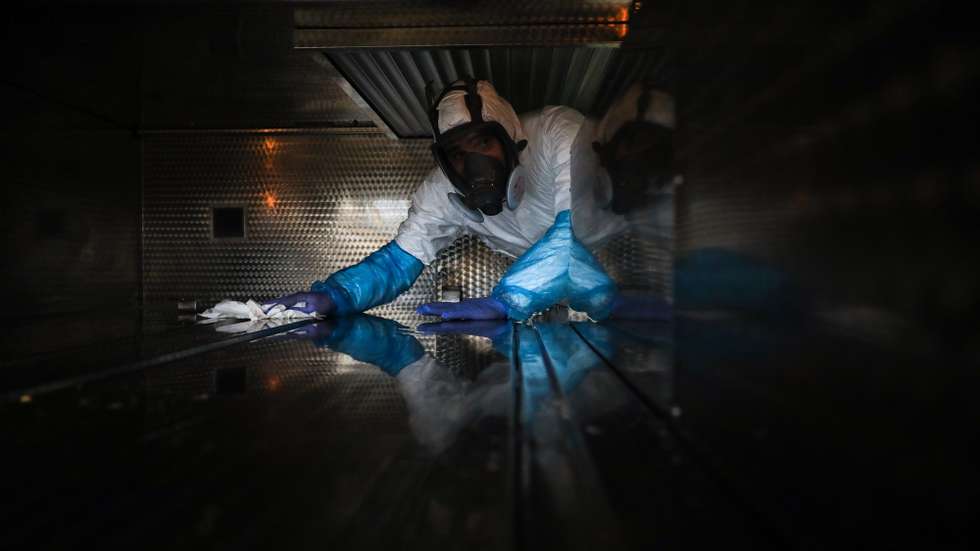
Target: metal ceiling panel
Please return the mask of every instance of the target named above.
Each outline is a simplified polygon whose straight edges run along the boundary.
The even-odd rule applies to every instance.
[[[386,29],[296,29],[295,47],[299,49],[326,49],[358,47],[363,48],[465,46],[566,46],[575,45],[614,46],[619,44],[626,35],[627,27],[625,23],[606,24],[560,25],[492,25],[476,27],[427,27]]]
[[[323,5],[297,7],[294,12],[294,21],[297,28],[386,28],[409,27],[471,26],[519,24],[577,24],[626,22],[628,18],[633,0],[584,0],[572,2],[565,0],[499,0],[495,2],[447,2],[443,0],[370,0],[354,2],[330,2]]]
[[[627,34],[632,0],[593,0],[581,2],[570,2],[563,0],[503,0],[491,3],[451,3],[429,0],[411,2],[401,1],[334,3],[322,6],[297,8],[294,12],[294,47],[300,48],[330,49],[335,48],[370,48],[500,46],[619,45]]]
[[[520,114],[549,105],[568,105],[588,115],[598,115],[630,82],[647,77],[669,88],[670,77],[665,70],[667,56],[661,49],[626,50],[582,47],[576,48],[553,47],[523,48],[494,47],[489,48],[417,49],[380,50],[376,49],[332,50],[324,54],[393,131],[401,138],[417,138],[431,135],[427,115],[426,85],[431,82],[437,91],[464,75],[489,80]]]

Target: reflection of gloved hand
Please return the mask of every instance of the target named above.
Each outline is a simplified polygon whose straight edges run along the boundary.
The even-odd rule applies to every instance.
[[[277,304],[280,304],[290,309],[301,311],[310,314],[316,313],[325,316],[333,314],[336,308],[334,302],[326,292],[299,292],[288,295],[263,303],[263,308],[267,309]]]
[[[332,319],[328,320],[322,320],[290,331],[287,336],[298,339],[309,339],[317,341],[328,339],[334,330],[336,325],[336,320]]]
[[[508,320],[464,320],[421,324],[416,328],[421,334],[440,335],[471,335],[490,339],[494,350],[504,358],[510,358],[512,347],[512,334],[513,324]]]
[[[417,313],[421,315],[439,316],[442,320],[485,320],[506,319],[508,311],[507,306],[497,299],[490,297],[485,298],[465,299],[457,303],[441,302],[427,303],[418,307]]]
[[[619,294],[614,301],[612,310],[609,319],[657,321],[668,321],[672,319],[672,305],[660,298],[654,297],[625,297]]]
[[[464,320],[458,321],[437,322],[420,324],[417,329],[420,333],[440,335],[445,334],[458,334],[478,336],[492,339],[496,339],[510,331],[510,322],[505,320]]]
[[[397,375],[402,369],[423,357],[424,350],[419,342],[404,327],[393,321],[368,315],[359,315],[337,318],[328,323],[321,322],[310,326],[307,336],[314,338],[314,345],[321,347],[326,347],[345,354],[359,361],[376,365],[390,375]]]

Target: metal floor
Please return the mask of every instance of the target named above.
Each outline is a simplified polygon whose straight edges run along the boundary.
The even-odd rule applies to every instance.
[[[865,365],[874,348],[810,327],[680,317],[676,324],[484,323],[454,327],[453,332],[423,335],[387,319],[363,316],[340,322],[299,323],[247,333],[223,333],[203,324],[144,334],[140,350],[106,345],[35,360],[34,378],[6,379],[1,420],[8,447],[2,547],[369,549],[702,548],[721,544],[731,548],[820,548],[916,540],[917,534],[935,535],[931,522],[959,520],[933,507],[934,519],[906,506],[930,495],[932,506],[955,510],[956,488],[940,483],[963,475],[953,470],[927,489],[916,486],[929,478],[901,472],[931,458],[956,456],[940,446],[942,427],[908,441],[917,416],[904,413],[917,399],[903,383],[916,380],[914,357],[889,365],[888,388]],[[408,365],[393,364],[383,350],[422,350]],[[336,338],[339,333],[367,335],[374,346],[351,346]],[[889,502],[872,501],[873,488],[889,488]],[[936,391],[936,379],[918,381],[924,397]],[[901,530],[885,529],[908,516],[917,522]]]

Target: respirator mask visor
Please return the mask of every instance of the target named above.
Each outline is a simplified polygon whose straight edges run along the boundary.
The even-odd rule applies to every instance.
[[[632,123],[619,132],[609,143],[603,146],[596,145],[603,169],[608,173],[611,186],[611,210],[617,214],[623,214],[648,204],[659,194],[670,189],[670,184],[674,181],[676,174],[673,151],[672,130],[643,123]]]
[[[479,211],[488,216],[499,214],[504,203],[508,198],[508,188],[513,169],[518,163],[516,146],[499,123],[491,121],[466,124],[443,133],[432,146],[434,156],[439,166],[462,197],[463,204],[470,209]],[[500,152],[498,157],[489,153]]]

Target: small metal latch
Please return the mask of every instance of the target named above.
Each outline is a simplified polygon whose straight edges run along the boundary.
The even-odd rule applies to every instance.
[[[187,321],[197,321],[197,301],[193,300],[178,300],[177,305],[177,320],[182,322]]]
[[[453,302],[457,303],[461,301],[462,292],[460,288],[456,287],[449,287],[442,289],[440,295],[440,301],[445,302]]]

